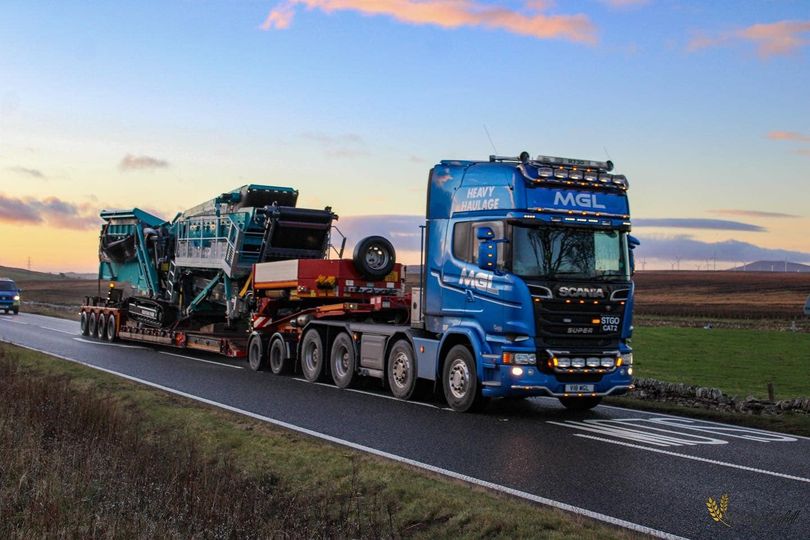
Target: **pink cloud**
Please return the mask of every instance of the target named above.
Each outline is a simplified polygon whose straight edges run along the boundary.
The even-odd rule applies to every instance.
[[[90,204],[74,203],[62,200],[54,196],[50,196],[39,199],[34,197],[18,198],[0,194],[0,222],[27,225],[48,225],[55,228],[84,229],[97,227],[100,221],[94,208]]]
[[[297,6],[302,6],[309,10],[317,9],[327,13],[338,11],[352,11],[371,16],[389,16],[400,22],[417,25],[432,25],[450,29],[466,26],[475,26],[506,31],[514,34],[543,39],[563,39],[580,43],[595,44],[597,40],[595,27],[585,14],[565,15],[547,15],[539,11],[549,6],[547,2],[530,2],[524,11],[482,3],[472,0],[285,0],[271,10],[261,27],[265,30],[289,28]]]
[[[746,41],[755,45],[758,55],[763,58],[772,56],[789,54],[807,45],[810,41],[801,35],[810,33],[810,21],[781,21],[773,23],[762,23],[716,35],[697,34],[688,43],[687,48],[690,52],[740,41]]]
[[[794,141],[805,142],[810,142],[810,135],[806,135],[801,133],[788,131],[772,131],[767,134],[767,138],[774,140]]]

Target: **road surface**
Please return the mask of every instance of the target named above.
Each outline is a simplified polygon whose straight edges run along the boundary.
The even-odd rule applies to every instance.
[[[363,384],[361,389],[341,390],[327,384],[310,384],[295,377],[252,372],[245,361],[128,343],[105,343],[80,336],[77,322],[23,313],[18,316],[0,315],[0,339],[70,359],[298,431],[514,495],[662,537],[713,538],[810,538],[810,439],[675,416],[604,406],[585,413],[569,413],[555,400],[543,398],[493,403],[484,414],[461,414],[450,411],[437,399],[403,403],[380,391],[375,384]],[[710,496],[718,503],[723,495],[728,495],[728,508],[722,523],[712,520],[706,505]]]

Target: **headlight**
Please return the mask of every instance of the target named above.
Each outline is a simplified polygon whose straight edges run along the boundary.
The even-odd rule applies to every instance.
[[[611,357],[602,357],[601,360],[601,367],[606,368],[611,368],[613,367],[615,363],[615,359]]]
[[[590,357],[586,359],[586,363],[587,367],[591,368],[595,368],[600,366],[600,358],[596,357]]]
[[[633,364],[633,354],[631,353],[625,353],[620,356],[621,365],[628,366],[632,366]]]
[[[567,357],[559,357],[557,363],[557,367],[564,368],[570,368],[571,364],[571,359]]]
[[[536,353],[515,353],[513,359],[515,364],[536,364]]]
[[[20,296],[19,295],[15,295],[13,298],[14,301],[18,301],[20,300]]]
[[[585,367],[585,360],[586,359],[582,358],[577,357],[579,358],[573,358],[571,362],[571,366],[575,368],[581,368]]]

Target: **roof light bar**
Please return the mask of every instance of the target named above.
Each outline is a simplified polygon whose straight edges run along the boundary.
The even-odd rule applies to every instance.
[[[550,156],[538,155],[534,161],[545,164],[558,165],[573,167],[579,167],[594,168],[606,171],[611,171],[613,168],[613,164],[610,160],[603,162],[597,161],[576,159]]]

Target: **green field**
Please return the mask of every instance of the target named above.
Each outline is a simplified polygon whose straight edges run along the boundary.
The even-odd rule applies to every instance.
[[[810,396],[810,333],[753,330],[684,328],[640,327],[635,330],[632,343],[634,351],[635,375],[642,378],[653,378],[669,382],[681,382],[694,385],[716,387],[728,394],[744,398],[749,395],[767,398],[767,382],[774,383],[776,399],[781,399]]]

